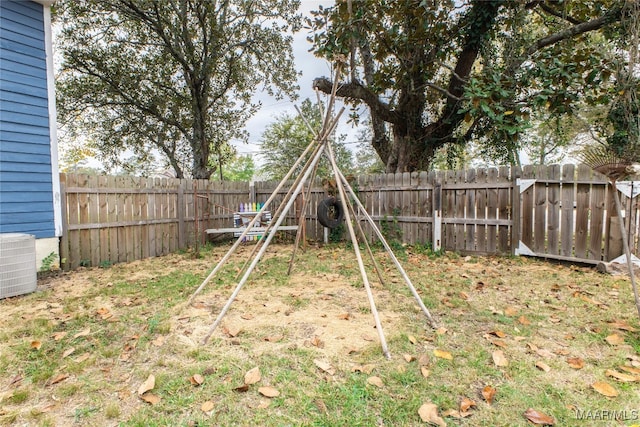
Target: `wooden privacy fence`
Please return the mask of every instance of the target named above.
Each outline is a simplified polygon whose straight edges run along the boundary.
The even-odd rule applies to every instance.
[[[589,263],[612,260],[623,253],[621,233],[611,186],[606,178],[585,165],[553,165],[549,166],[527,166],[522,169],[519,185],[521,213],[518,241],[514,239],[516,253],[562,260],[577,260]],[[637,193],[640,188],[639,182],[617,182],[626,225],[626,232],[632,253],[637,256],[639,251],[638,232],[639,222]]]
[[[225,221],[232,217],[239,204],[248,202],[249,183],[222,183],[204,180],[187,180],[160,178],[143,178],[127,176],[99,176],[68,174],[61,174],[61,188],[63,215],[63,235],[61,239],[60,256],[65,262],[65,268],[74,269],[81,265],[96,266],[129,261],[167,254],[193,245],[199,236],[198,231],[212,222]]]
[[[464,253],[491,254],[509,253],[592,263],[613,258],[622,252],[621,241],[609,186],[605,178],[584,165],[551,166],[475,169],[460,171],[419,172],[360,176],[352,184],[366,210],[389,240],[413,245],[418,244]],[[120,176],[98,176],[61,174],[61,181],[64,216],[60,253],[66,269],[73,269],[81,265],[96,266],[167,254],[204,240],[206,229],[231,227],[240,203],[265,202],[275,189],[276,182],[241,183]],[[640,185],[632,183],[619,183],[629,239],[633,253],[637,255],[640,248],[638,239],[639,217],[635,195]],[[311,189],[305,216],[304,230],[308,239],[322,240],[325,231],[316,219],[317,204],[329,194],[319,183]],[[303,200],[300,196],[283,225],[297,225]],[[359,218],[368,239],[376,240],[373,231],[360,213]],[[289,188],[285,185],[270,208],[273,213]]]

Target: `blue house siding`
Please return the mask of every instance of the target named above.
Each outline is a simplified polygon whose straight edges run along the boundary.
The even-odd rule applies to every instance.
[[[49,108],[43,6],[35,2],[0,0],[0,233],[10,233],[14,232],[34,234],[38,238],[55,237],[54,208],[52,185],[51,136],[49,125]]]

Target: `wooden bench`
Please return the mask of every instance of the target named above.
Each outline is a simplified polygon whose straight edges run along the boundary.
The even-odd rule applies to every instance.
[[[234,212],[234,227],[225,228],[209,229],[204,230],[208,234],[216,234],[233,233],[234,237],[238,237],[243,233],[247,226],[254,217],[260,213],[259,211],[248,210],[250,211],[242,211]],[[264,211],[261,218],[254,225],[246,235],[246,240],[259,240],[266,233],[266,227],[271,221],[271,211]],[[276,231],[298,231],[298,225],[288,226],[280,225]],[[269,231],[270,233],[273,229]]]

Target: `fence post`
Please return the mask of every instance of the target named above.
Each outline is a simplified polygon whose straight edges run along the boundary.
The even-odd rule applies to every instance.
[[[67,209],[66,174],[62,173],[60,175],[60,186],[61,208],[62,231],[62,235],[59,242],[59,247],[60,267],[66,271],[70,270],[69,259],[69,242],[68,237],[69,229],[69,225]]]
[[[434,187],[433,194],[433,240],[432,247],[434,251],[440,250],[442,245],[442,206],[441,208],[442,200],[442,186],[441,182],[437,182]]]
[[[521,241],[521,203],[519,182],[521,175],[520,167],[516,166],[512,166],[512,199],[511,204],[512,208],[511,213],[512,223],[511,234],[510,251],[512,255],[517,255],[520,239]]]

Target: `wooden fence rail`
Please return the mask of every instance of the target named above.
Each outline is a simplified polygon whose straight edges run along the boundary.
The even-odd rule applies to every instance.
[[[366,210],[387,237],[402,243],[429,245],[463,253],[489,254],[512,253],[556,259],[595,263],[601,260],[608,260],[622,253],[621,240],[610,188],[605,178],[583,165],[526,166],[522,169],[506,167],[457,171],[421,172],[359,176],[352,184]],[[276,187],[276,182],[247,183],[112,176],[61,174],[62,199],[64,221],[60,252],[66,269],[74,269],[81,265],[97,266],[163,255],[192,246],[206,237],[204,230],[212,228],[227,228],[233,226],[233,215],[241,203],[266,201]],[[635,194],[640,188],[637,182],[619,183],[629,239],[633,253],[637,255],[639,250],[640,214]],[[323,240],[324,230],[317,220],[316,213],[318,203],[329,194],[319,183],[310,190],[304,226],[307,239]],[[302,201],[301,197],[287,215],[286,225],[297,225]],[[358,215],[367,238],[375,241],[375,235],[363,216]],[[287,186],[277,195],[271,210],[275,211],[288,190]]]

